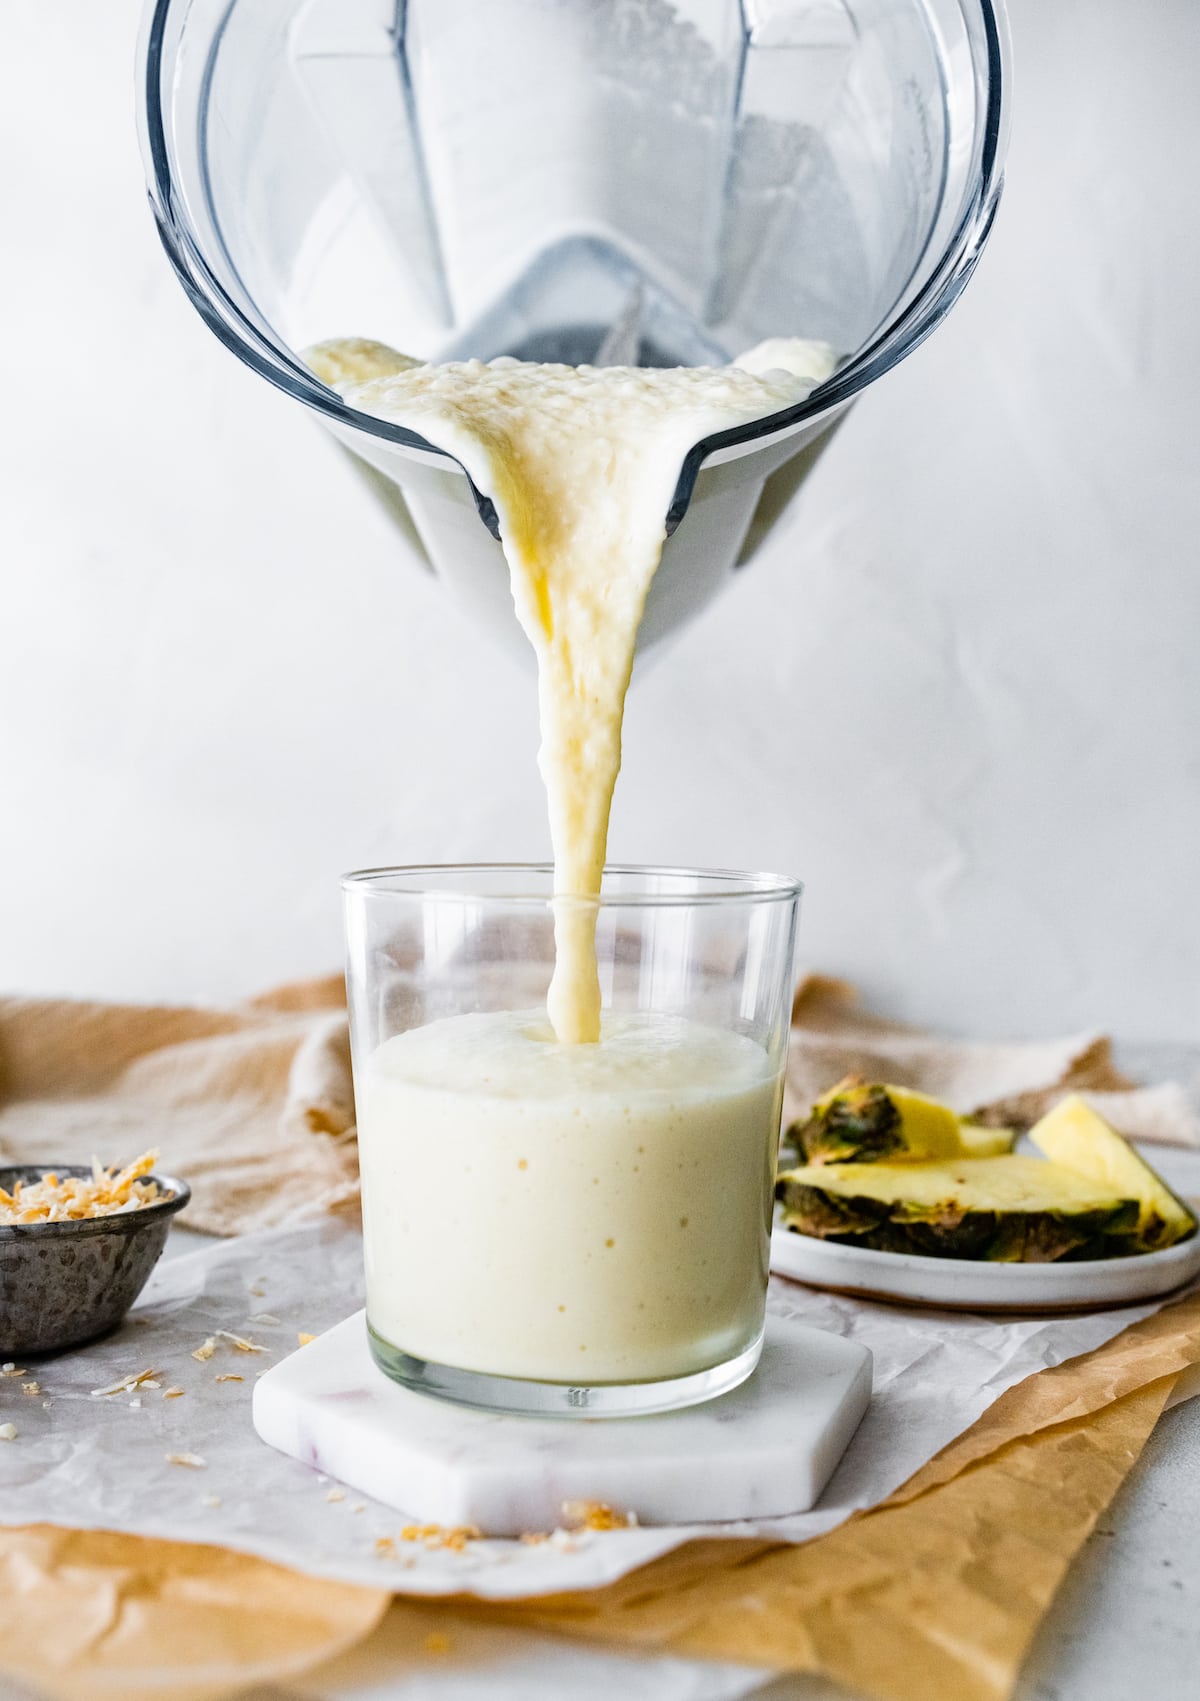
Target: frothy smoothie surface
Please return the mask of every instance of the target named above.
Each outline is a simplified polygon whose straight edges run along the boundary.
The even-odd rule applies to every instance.
[[[686,452],[703,437],[792,406],[832,372],[835,360],[826,345],[774,338],[726,368],[599,368],[521,363],[512,360],[419,366],[381,344],[343,338],[307,351],[309,366],[356,408],[412,429],[457,459],[497,510],[517,615],[537,654],[541,732],[540,767],[548,797],[555,870],[556,964],[547,1006],[555,1035],[563,1043],[596,1042],[602,1032],[593,902],[600,890],[613,792],[620,765],[623,708],[643,605],[665,541],[665,520]]]
[[[543,1010],[458,1015],[385,1040],[368,1062],[359,1112],[369,1317],[376,1332],[418,1358],[477,1371],[569,1382],[649,1380],[704,1370],[747,1348],[761,1324],[782,1082],[762,1046],[745,1036],[669,1015],[605,1013],[599,1046],[559,1045]]]

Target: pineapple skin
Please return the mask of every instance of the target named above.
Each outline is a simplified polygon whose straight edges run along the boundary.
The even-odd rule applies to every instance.
[[[959,1260],[1038,1263],[1120,1256],[1137,1250],[1138,1201],[1081,1185],[1079,1177],[1037,1160],[997,1157],[946,1164],[901,1164],[875,1167],[866,1175],[851,1165],[811,1166],[781,1175],[777,1188],[787,1226],[791,1231],[871,1249]],[[1041,1190],[1022,1204],[1020,1182]],[[1052,1203],[1056,1190],[1062,1195],[1061,1203]]]

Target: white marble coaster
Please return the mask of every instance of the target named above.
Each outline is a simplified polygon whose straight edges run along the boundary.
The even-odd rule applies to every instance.
[[[594,1499],[635,1514],[646,1525],[768,1518],[808,1510],[815,1503],[870,1403],[872,1354],[859,1344],[783,1319],[769,1317],[762,1358],[753,1378],[723,1397],[681,1412],[628,1419],[544,1419],[482,1413],[407,1390],[391,1382],[371,1360],[362,1311],[286,1358],[256,1382],[252,1413],[259,1436],[274,1447],[421,1522],[476,1526],[490,1536],[511,1536],[561,1525],[564,1502]]]

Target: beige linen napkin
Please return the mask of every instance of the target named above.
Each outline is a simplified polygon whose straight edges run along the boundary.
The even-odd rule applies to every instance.
[[[1047,1041],[1005,1042],[953,1040],[888,1021],[861,1010],[855,990],[844,982],[812,974],[801,981],[794,1000],[785,1111],[787,1121],[807,1111],[815,1097],[846,1073],[922,1091],[991,1125],[1027,1128],[1066,1092],[1080,1092],[1124,1134],[1135,1138],[1189,1146],[1200,1145],[1200,1117],[1183,1088],[1174,1082],[1139,1088],[1114,1066],[1110,1038],[1092,1033]]]
[[[0,1162],[89,1162],[94,1154],[107,1164],[157,1146],[161,1169],[181,1175],[194,1188],[187,1226],[219,1235],[273,1227],[310,1208],[333,1208],[357,1198],[358,1178],[344,985],[338,976],[286,987],[230,1010],[12,998],[0,1000]]]
[[[329,977],[282,988],[231,1009],[118,1005],[47,999],[0,998],[0,1162],[114,1162],[157,1145],[163,1168],[181,1174],[195,1190],[186,1223],[205,1232],[228,1234],[275,1226],[308,1209],[331,1208],[354,1202],[358,1186],[350,1060],[342,980]],[[1197,1117],[1180,1087],[1135,1088],[1114,1068],[1108,1039],[1095,1035],[1033,1043],[963,1042],[916,1031],[865,1013],[846,983],[809,975],[798,988],[794,1009],[786,1110],[789,1118],[807,1109],[813,1098],[849,1071],[924,1090],[993,1123],[1025,1126],[1062,1092],[1083,1089],[1123,1132],[1146,1139],[1200,1145]]]

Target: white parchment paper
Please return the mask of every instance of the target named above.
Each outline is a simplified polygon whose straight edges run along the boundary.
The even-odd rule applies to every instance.
[[[224,1545],[332,1578],[430,1595],[464,1591],[499,1599],[603,1584],[700,1532],[761,1533],[799,1541],[823,1532],[886,1496],[1020,1378],[1102,1344],[1154,1306],[1065,1318],[1004,1320],[872,1304],[772,1280],[771,1310],[860,1341],[875,1354],[873,1404],[817,1510],[767,1524],[658,1528],[580,1535],[568,1544],[472,1543],[462,1554],[398,1541],[404,1518],[263,1445],[251,1427],[250,1402],[255,1377],[298,1346],[298,1333],[319,1334],[362,1304],[361,1239],[355,1226],[326,1217],[286,1230],[225,1242],[161,1264],[127,1323],[104,1342],[58,1356],[19,1364],[0,1378],[0,1422],[16,1426],[16,1439],[0,1443],[0,1523],[50,1522]],[[147,1370],[158,1385],[112,1394],[96,1392]],[[192,1353],[214,1334],[219,1340],[212,1358],[199,1362]],[[244,1337],[263,1351],[241,1351],[221,1330]],[[167,1456],[189,1456],[202,1464],[172,1463]]]

